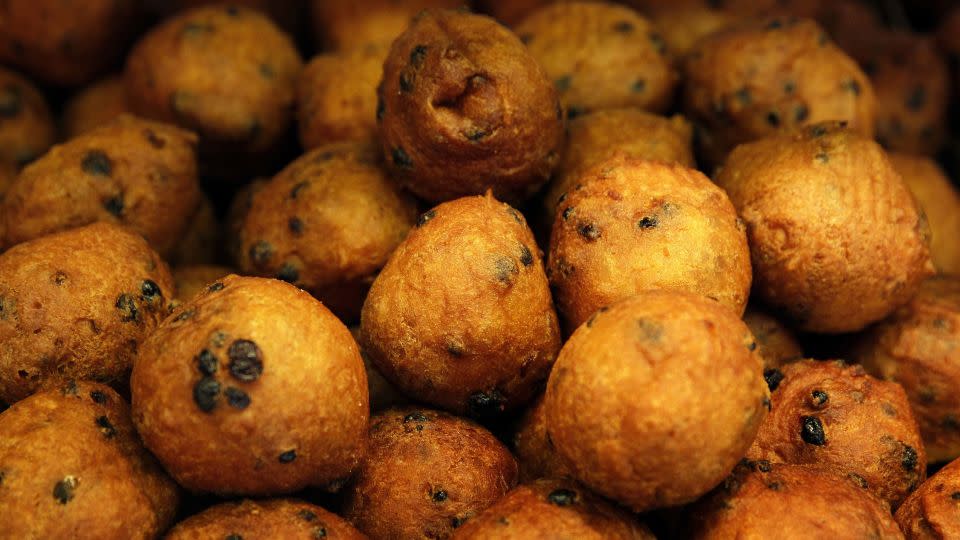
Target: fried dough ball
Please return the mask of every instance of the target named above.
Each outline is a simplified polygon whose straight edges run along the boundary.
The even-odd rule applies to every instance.
[[[230,276],[210,285],[206,292],[182,306],[177,314],[166,319],[142,345],[131,375],[132,410],[135,424],[145,443],[180,485],[190,490],[224,494],[269,495],[294,492],[307,486],[323,486],[347,477],[362,457],[363,440],[368,418],[368,394],[362,359],[348,329],[310,295],[278,280]]]
[[[126,225],[143,236],[162,255],[170,254],[182,237],[200,201],[201,195],[197,178],[196,135],[171,125],[125,116],[107,125],[58,145],[38,160],[25,168],[6,194],[0,212],[6,224],[5,242],[8,246],[62,230],[101,221]]]
[[[269,19],[258,11],[232,5],[200,7],[182,12],[165,20],[142,37],[128,56],[125,74],[126,91],[130,107],[137,114],[181,125],[197,132],[203,145],[212,154],[262,153],[271,149],[284,134],[291,122],[297,81],[302,65],[300,57],[290,38]]]
[[[860,59],[870,53],[887,32],[886,28],[877,11],[874,7],[874,3],[861,0],[829,0],[823,2],[816,17],[818,21],[835,41],[837,45],[855,59]]]
[[[795,133],[771,136],[735,149],[714,181],[726,191],[742,219],[746,222],[754,275],[754,290],[767,304],[795,322],[803,330],[826,333],[854,332],[886,316],[914,294],[922,280],[934,271],[928,248],[929,233],[925,218],[879,144],[831,124],[819,124]]]
[[[482,13],[494,18],[509,27],[513,27],[520,23],[537,10],[554,3],[557,0],[474,0],[472,4],[478,12]]]
[[[318,506],[294,499],[275,499],[271,500],[246,500],[223,503],[212,507],[181,522],[165,536],[165,540],[200,540],[225,539],[229,540],[283,538],[325,538],[349,540],[366,540],[365,536],[340,517]]]
[[[684,62],[685,83],[684,110],[698,128],[700,150],[707,163],[717,166],[736,145],[771,135],[784,128],[798,127],[830,120],[845,121],[852,130],[868,137],[874,136],[876,100],[870,81],[854,61],[832,43],[823,29],[813,21],[775,18],[756,22],[748,21],[713,34],[700,41]]]
[[[771,410],[761,425],[755,441],[747,454],[747,458],[775,463],[810,464],[825,469],[834,469],[844,474],[855,474],[864,480],[869,489],[895,507],[926,478],[926,455],[920,432],[904,390],[899,385],[873,378],[860,366],[848,366],[841,361],[824,361],[804,360],[765,373],[771,389]]]
[[[756,339],[758,348],[757,352],[763,359],[765,368],[775,368],[803,358],[803,351],[793,332],[768,312],[749,306],[744,314],[743,319]]]
[[[542,395],[529,406],[520,419],[513,437],[513,449],[519,464],[520,482],[528,482],[542,478],[557,478],[571,475],[557,453],[547,433],[544,399]]]
[[[954,460],[931,477],[909,496],[895,513],[895,518],[908,540],[936,540],[960,537],[960,513],[957,509],[957,502],[960,498],[960,460]]]
[[[132,424],[128,406],[116,392],[107,386],[88,382],[71,382],[49,388],[15,404],[0,415],[0,520],[4,538],[144,539],[157,538],[174,520],[179,497],[178,488],[142,446]]]
[[[371,44],[388,45],[408,27],[415,16],[423,10],[433,8],[458,8],[465,4],[464,0],[366,0],[359,2],[352,0],[312,0],[310,5],[314,32],[325,50],[347,50]]]
[[[130,112],[126,99],[125,87],[122,76],[116,75],[99,80],[76,93],[68,100],[64,106],[62,122],[64,136],[69,139],[88,132],[98,127],[108,124],[122,115]]]
[[[47,381],[63,379],[88,379],[123,386],[139,346],[167,314],[167,302],[173,298],[173,280],[166,265],[141,237],[126,229],[111,224],[100,223],[46,236],[20,244],[0,255],[0,400],[11,404],[31,394]]]
[[[224,224],[224,231],[227,238],[226,251],[231,261],[238,261],[241,257],[240,252],[242,248],[241,232],[246,215],[249,211],[256,193],[266,185],[269,180],[268,178],[256,178],[246,184],[241,186],[234,195],[228,208]]]
[[[546,540],[560,538],[570,538],[594,540],[655,540],[653,534],[632,516],[569,480],[545,479],[516,487],[485,511],[462,526],[453,536],[454,540],[473,539],[493,540],[497,539],[536,540]]]
[[[762,362],[747,326],[730,310],[715,301],[684,292],[647,291],[611,306],[580,327],[565,344],[550,375],[545,398],[547,432],[562,460],[576,478],[601,495],[614,499],[636,512],[691,502],[714,487],[730,472],[752,442],[766,411],[769,393],[762,375]]]
[[[0,161],[22,166],[32,161],[45,152],[55,142],[56,130],[51,114],[45,99],[33,84],[25,78],[10,70],[0,67]],[[4,18],[0,16],[0,28]]]
[[[564,135],[562,113],[556,90],[544,71],[514,33],[487,17],[451,10],[432,10],[421,13],[404,33],[394,41],[386,61],[378,91],[378,131],[389,172],[421,198],[437,202],[493,190],[496,196],[513,200],[529,197],[547,180],[558,161]]]
[[[277,24],[286,30],[292,32],[299,27],[299,19],[302,15],[303,5],[302,0],[230,0],[230,4],[241,6],[257,10],[268,16]],[[174,12],[207,5],[224,4],[224,0],[147,0],[147,4],[152,4],[153,10],[167,17]]]
[[[362,310],[361,325],[362,347],[385,376],[412,398],[459,413],[487,419],[528,402],[547,375],[560,346],[558,323],[537,245],[520,212],[488,195],[467,197],[439,205],[420,216],[415,227],[395,252],[374,282]]]
[[[938,45],[948,56],[954,64],[953,73],[953,82],[955,86],[960,85],[960,73],[956,68],[956,60],[960,59],[960,6],[953,9],[941,20],[936,32],[936,40]]]
[[[668,48],[676,58],[683,58],[692,51],[699,40],[737,22],[741,19],[733,13],[713,8],[706,5],[687,6],[681,5],[666,9],[657,10],[652,16],[653,23],[659,28]]]
[[[491,433],[473,422],[444,413],[425,409],[404,408],[385,411],[371,418],[367,453],[354,479],[345,489],[342,515],[370,537],[395,539],[448,538],[454,529],[495,502],[517,484],[517,464],[512,455]]]
[[[361,347],[360,352],[366,372],[370,399],[370,411],[377,412],[393,406],[405,405],[409,400],[392,384],[386,379],[373,363]],[[360,343],[360,330],[359,326],[351,326],[350,329],[352,335],[357,342]]]
[[[15,180],[18,174],[16,168],[13,163],[0,160],[0,201],[2,201],[3,196]],[[0,219],[0,227],[2,227],[2,219]],[[2,230],[0,230],[0,238],[2,238]]]
[[[213,264],[221,259],[223,235],[220,223],[211,202],[207,196],[201,193],[200,202],[197,209],[188,223],[185,233],[169,258],[171,264],[180,265],[190,265]]]
[[[214,265],[198,265],[194,266],[187,266],[175,267],[172,272],[173,278],[176,286],[177,298],[185,302],[189,301],[203,292],[211,285],[221,279],[233,273],[233,270],[227,267]]]
[[[887,504],[864,488],[863,479],[853,475],[845,477],[833,472],[802,465],[773,465],[767,461],[744,461],[714,493],[696,505],[691,514],[693,519],[691,539],[698,540],[740,538],[763,538],[771,535],[786,539],[815,537],[826,538],[869,538],[889,540],[903,539],[903,535],[891,515]]]
[[[579,183],[557,207],[550,245],[548,272],[560,313],[571,331],[581,324],[600,308],[644,290],[659,289],[697,293],[712,298],[740,315],[745,308],[751,285],[750,251],[743,226],[725,193],[699,172],[681,165],[648,161],[618,156],[599,165],[580,176]]]

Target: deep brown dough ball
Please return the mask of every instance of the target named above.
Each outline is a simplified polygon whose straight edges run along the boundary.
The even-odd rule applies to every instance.
[[[662,34],[669,51],[677,58],[682,59],[693,49],[699,40],[731,25],[740,20],[735,14],[705,5],[699,5],[691,6],[681,4],[655,11],[652,15],[652,20]]]
[[[12,403],[31,394],[47,381],[62,379],[91,379],[123,387],[139,345],[167,314],[167,303],[174,297],[173,280],[166,265],[141,237],[116,225],[100,223],[50,235],[18,245],[0,255],[0,401]]]
[[[887,32],[887,28],[882,20],[874,2],[862,0],[823,0],[816,18],[834,40],[840,48],[856,59],[862,58],[863,53],[867,53],[876,46],[876,41],[879,36]]]
[[[201,7],[185,11],[165,20],[142,37],[128,56],[125,74],[126,91],[130,107],[137,114],[181,125],[197,132],[205,148],[212,154],[224,153],[230,156],[245,152],[261,153],[269,150],[280,140],[292,120],[297,80],[302,66],[300,56],[290,38],[267,17],[255,10],[230,5]]]
[[[605,2],[576,1],[553,3],[533,12],[514,28],[522,41],[554,82],[569,117],[600,109],[634,106],[656,112],[663,112],[671,105],[678,78],[664,40],[659,31],[650,21],[629,8]]]
[[[344,479],[361,459],[368,418],[368,394],[363,364],[356,344],[348,330],[325,307],[304,292],[280,281],[249,277],[230,276],[209,286],[206,293],[185,304],[145,341],[134,364],[131,382],[134,421],[145,443],[177,481],[186,489],[224,494],[267,495],[293,492],[308,486],[321,486]]]
[[[7,193],[0,209],[1,218],[6,222],[5,245],[9,246],[55,232],[96,222],[108,222],[126,225],[146,238],[152,247],[163,255],[169,255],[181,238],[200,201],[194,135],[171,125],[126,116],[53,148],[41,158],[24,169]]]
[[[784,128],[798,127],[830,120],[845,121],[852,130],[869,137],[874,135],[876,100],[870,81],[854,61],[833,44],[824,30],[813,21],[801,19],[774,18],[756,22],[748,21],[713,34],[699,42],[684,62],[684,111],[698,128],[700,151],[708,164],[718,166],[736,145],[770,135]]]
[[[492,540],[496,539],[537,540],[547,540],[559,538],[572,538],[590,540],[655,540],[653,534],[634,517],[569,480],[544,479],[514,488],[495,504],[476,517],[471,519],[453,534],[454,540],[475,539]]]
[[[3,524],[2,537],[7,538],[156,539],[174,520],[179,497],[178,488],[142,446],[131,422],[128,406],[113,389],[96,383],[71,382],[44,390],[15,404],[0,415],[0,520]]]
[[[955,460],[933,475],[908,497],[896,512],[895,517],[908,540],[937,540],[960,537],[960,513],[956,507],[960,498],[960,460]]]
[[[495,502],[517,484],[517,464],[510,452],[489,432],[473,422],[444,413],[425,409],[402,408],[388,410],[371,418],[368,441],[368,452],[352,482],[345,488],[342,515],[371,538],[397,539],[448,538],[457,527]]]
[[[555,2],[557,0],[473,0],[472,4],[478,12],[488,15],[496,19],[506,25],[512,27],[520,23],[528,16],[539,9]]]
[[[208,287],[217,281],[235,272],[228,267],[213,265],[198,265],[196,266],[183,266],[173,268],[173,276],[176,287],[177,294],[177,298],[184,302],[190,301],[201,293],[206,291]]]
[[[330,538],[334,540],[366,540],[365,536],[340,517],[318,506],[294,499],[274,499],[270,500],[246,500],[223,503],[212,507],[181,522],[165,536],[165,540],[236,540],[251,539],[310,538],[315,539]]]
[[[762,361],[750,332],[733,312],[714,301],[688,293],[649,291],[619,302],[581,326],[565,344],[549,378],[545,403],[548,434],[563,462],[575,476],[593,490],[638,512],[691,502],[718,484],[732,469],[750,445],[765,414],[769,394],[762,373]]]
[[[775,317],[769,313],[756,307],[748,307],[744,314],[743,319],[756,339],[758,347],[757,351],[763,359],[765,368],[775,368],[803,358],[803,352],[801,346],[793,332]]]
[[[825,469],[834,469],[844,474],[857,474],[871,490],[895,507],[926,478],[926,455],[918,426],[903,388],[896,384],[875,379],[866,373],[862,366],[849,366],[840,361],[822,361],[806,360],[778,368],[776,375],[767,371],[766,376],[771,389],[771,410],[761,425],[755,441],[747,454],[748,458],[776,463],[809,464]]]
[[[521,199],[530,196],[547,180],[558,161],[564,137],[562,111],[556,90],[544,71],[514,34],[488,17],[451,10],[432,10],[421,13],[407,30],[393,42],[378,90],[378,124],[382,147],[390,173],[420,197],[436,202],[493,190],[498,197]]]
[[[319,147],[296,160],[254,194],[241,228],[240,269],[247,273],[273,277],[292,283],[311,292],[345,320],[356,320],[367,289],[379,270],[416,222],[416,202],[390,180],[380,166],[375,148],[365,143],[350,142]],[[346,298],[346,291],[355,292],[352,299]]]
[[[948,56],[953,63],[960,58],[960,6],[953,9],[941,20],[936,32],[936,38],[937,44]],[[953,82],[955,89],[960,83],[960,74],[955,65],[952,71],[953,78]]]
[[[827,333],[854,332],[886,316],[914,294],[922,280],[934,271],[928,248],[929,233],[926,221],[907,188],[877,143],[830,124],[819,124],[795,133],[771,136],[735,149],[715,180],[726,191],[742,219],[746,222],[754,275],[754,292],[779,313],[794,320],[802,330]]]
[[[362,310],[361,333],[364,350],[388,379],[413,398],[453,411],[487,419],[526,403],[546,377],[561,344],[558,325],[539,251],[521,213],[489,196],[466,197],[442,204],[420,216],[415,229],[401,243],[373,284]]]
[[[557,478],[571,475],[563,463],[547,433],[546,420],[546,410],[544,404],[544,396],[542,395],[531,404],[520,418],[513,436],[513,451],[518,460],[521,482],[528,482],[542,478]]]
[[[366,0],[359,2],[352,0],[310,0],[311,11],[314,34],[324,50],[347,50],[371,44],[388,45],[410,25],[412,19],[423,10],[431,8],[457,8],[465,5],[465,0]]]
[[[0,161],[22,166],[32,161],[41,155],[54,143],[56,136],[56,129],[45,99],[31,82],[13,71],[0,67]],[[3,25],[2,8],[0,6],[0,29]]]
[[[550,243],[548,273],[560,313],[571,332],[600,308],[645,290],[660,289],[691,292],[712,298],[740,316],[746,305],[751,283],[750,253],[744,228],[726,194],[699,171],[684,166],[617,156],[586,172],[558,205]]]
[[[300,25],[300,19],[304,14],[304,0],[230,0],[230,4],[241,6],[257,10],[268,16],[281,27],[290,32],[297,30]],[[151,6],[152,10],[168,17],[171,13],[201,6],[224,4],[224,0],[146,0],[147,4]]]
[[[12,163],[0,160],[0,201],[2,201],[3,196],[12,184],[16,178],[18,173],[14,164]],[[0,238],[2,238],[2,229],[0,229]],[[2,219],[0,219],[0,227],[2,227]]]
[[[907,186],[926,216],[931,235],[930,244],[931,256],[936,267],[941,272],[951,274],[960,274],[960,246],[957,241],[960,236],[960,195],[948,176],[933,159],[924,156],[895,153],[889,154],[890,162]]]
[[[225,246],[230,261],[238,261],[241,257],[240,252],[242,248],[241,232],[246,216],[250,209],[255,194],[267,184],[269,178],[258,177],[240,187],[233,196],[227,211],[224,222],[224,232],[227,241]]]
[[[0,63],[16,66],[26,71],[36,78],[55,85],[74,86],[87,83],[118,61],[122,56],[128,41],[139,28],[140,3],[133,0],[10,0],[0,4]]]
[[[189,219],[185,233],[169,257],[171,264],[178,265],[189,265],[212,264],[218,262],[225,251],[223,248],[224,232],[209,198],[201,193],[200,202],[193,216]]]
[[[74,94],[64,105],[62,120],[63,134],[65,138],[69,139],[88,132],[96,128],[109,123],[123,114],[130,112],[126,99],[125,87],[123,77],[119,75],[115,75],[97,81]]]
[[[890,540],[902,539],[903,535],[891,515],[887,503],[864,489],[863,479],[852,475],[845,477],[832,471],[824,471],[811,466],[772,464],[767,461],[744,461],[720,487],[691,510],[692,521],[690,538],[695,540],[774,537],[783,539],[818,538],[867,538]]]

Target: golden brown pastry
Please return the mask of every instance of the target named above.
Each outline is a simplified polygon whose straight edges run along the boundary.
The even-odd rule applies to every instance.
[[[528,16],[540,8],[547,6],[555,2],[557,0],[475,0],[471,3],[478,12],[491,16],[509,27],[513,27],[520,23]]]
[[[241,6],[257,10],[270,17],[277,24],[289,32],[293,32],[299,28],[300,24],[299,18],[303,15],[305,1],[299,0],[230,0],[230,4]],[[223,4],[223,0],[147,0],[147,4],[152,4],[153,9],[166,17],[175,12],[201,6]]]
[[[360,352],[366,372],[369,394],[371,412],[377,412],[393,406],[399,406],[410,402],[394,385],[387,380],[373,363],[361,347]],[[351,326],[350,329],[352,335],[357,342],[360,343],[360,330],[359,326]]]
[[[168,258],[172,265],[193,265],[212,264],[218,262],[224,252],[222,245],[224,236],[221,225],[211,202],[207,196],[201,193],[200,203],[189,221],[185,232],[179,243],[175,246],[173,252]]]
[[[942,540],[960,536],[960,511],[957,506],[960,499],[960,460],[955,460],[933,475],[908,497],[896,512],[895,517],[908,540]]]
[[[64,136],[69,139],[88,132],[96,128],[109,123],[121,115],[130,112],[126,99],[125,87],[123,77],[119,75],[114,75],[102,79],[84,88],[75,94],[65,103],[62,118],[62,127]]]
[[[669,50],[673,56],[681,60],[693,49],[699,40],[739,21],[740,17],[731,12],[713,8],[705,3],[701,5],[686,5],[682,2],[678,4],[654,11],[651,15],[654,23],[660,31]]]
[[[13,71],[0,67],[0,161],[13,164],[19,167],[32,161],[44,153],[54,143],[56,136],[56,129],[45,99],[31,82]],[[0,29],[4,19],[0,15]]]
[[[182,266],[173,268],[173,276],[176,287],[177,295],[178,299],[184,302],[190,301],[199,294],[206,291],[207,287],[215,282],[235,272],[228,267],[213,265],[197,265],[195,266]]]
[[[524,412],[517,425],[512,440],[514,453],[518,461],[521,482],[528,482],[542,478],[559,478],[571,475],[557,453],[551,440],[547,433],[544,395],[540,395]]]
[[[803,351],[794,333],[768,312],[751,306],[744,313],[743,319],[756,339],[758,347],[757,351],[763,359],[765,368],[775,368],[803,358]]]
[[[168,540],[252,540],[260,538],[301,538],[342,540],[366,540],[365,536],[337,515],[318,506],[294,499],[247,500],[217,504],[177,524],[164,538]]]
[[[372,44],[388,45],[407,28],[414,17],[423,10],[431,8],[457,8],[465,5],[464,0],[366,0],[359,2],[352,0],[311,0],[310,5],[314,34],[324,50],[348,50]]]

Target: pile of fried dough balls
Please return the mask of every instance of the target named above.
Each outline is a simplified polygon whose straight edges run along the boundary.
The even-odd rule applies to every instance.
[[[639,0],[627,1],[411,0],[217,1],[6,0],[0,8],[0,539],[716,539],[960,539],[960,194],[936,159],[947,148],[960,45],[960,9],[939,11],[940,30],[923,34],[888,25],[873,4],[856,0]]]

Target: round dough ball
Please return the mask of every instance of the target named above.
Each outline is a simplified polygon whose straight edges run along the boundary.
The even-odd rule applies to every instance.
[[[44,390],[14,405],[0,415],[0,520],[5,538],[145,539],[156,538],[173,523],[179,498],[178,488],[142,446],[132,424],[128,406],[114,390],[101,384],[71,381]]]
[[[302,0],[231,0],[230,4],[241,6],[257,10],[271,18],[277,24],[293,34],[299,28],[300,19],[303,15],[304,8]],[[173,13],[201,6],[223,4],[223,0],[145,0],[151,9],[163,16],[168,16]]]
[[[754,292],[777,312],[792,319],[803,330],[826,333],[854,332],[886,316],[914,294],[922,280],[934,271],[928,248],[929,234],[925,218],[879,145],[850,131],[827,124],[818,124],[799,132],[768,137],[736,148],[714,180],[726,191],[746,225],[754,273]]]
[[[552,4],[556,0],[474,0],[472,4],[478,12],[485,14],[496,19],[509,27],[513,27],[524,20],[528,16],[532,13],[541,8]]]
[[[678,77],[664,39],[650,21],[629,8],[605,2],[574,1],[550,4],[533,12],[514,28],[522,41],[554,82],[569,118],[597,110],[632,106],[656,112],[663,112],[671,106]]]
[[[0,67],[0,161],[22,166],[32,161],[47,151],[56,139],[56,129],[45,99],[34,85],[25,78],[10,70]],[[0,29],[4,18],[0,15]],[[4,8],[0,7],[0,14]]]
[[[173,276],[176,287],[177,295],[178,299],[184,302],[190,301],[201,293],[206,291],[209,285],[235,272],[228,267],[213,265],[198,265],[194,266],[187,266],[175,267],[173,270]]]
[[[802,465],[773,465],[767,461],[746,461],[737,467],[724,484],[692,509],[692,540],[743,538],[764,538],[773,535],[779,538],[804,538],[812,536],[824,538],[871,538],[881,540],[897,540],[903,537],[885,502],[864,489],[863,479],[852,475],[846,478],[836,473]]]
[[[653,22],[660,30],[668,48],[675,57],[682,59],[693,50],[698,41],[739,21],[740,17],[728,11],[713,8],[707,5],[684,5],[677,5],[655,11],[652,15]]]
[[[960,498],[960,460],[955,460],[938,471],[909,496],[895,513],[895,518],[908,540],[940,540],[960,536],[960,515],[957,511],[957,502]]]
[[[588,540],[655,540],[653,534],[634,517],[569,480],[545,479],[516,487],[508,493],[495,504],[476,517],[471,519],[453,535],[454,540],[480,539],[485,540],[547,540],[559,538],[572,538]]]
[[[247,214],[252,206],[254,195],[267,184],[270,178],[255,178],[248,183],[241,186],[236,192],[231,200],[224,223],[224,229],[227,240],[226,249],[229,259],[234,262],[240,260],[242,245],[241,231]]]
[[[245,273],[274,277],[294,284],[309,291],[322,301],[340,308],[333,310],[345,320],[356,320],[367,289],[377,273],[414,224],[417,212],[415,201],[392,182],[380,167],[375,149],[367,144],[351,142],[325,146],[314,149],[292,163],[254,194],[240,230],[241,244],[239,267]],[[355,291],[353,300],[344,305],[346,290]]]
[[[519,464],[520,482],[529,482],[542,478],[557,478],[570,476],[569,472],[556,451],[552,442],[547,433],[546,420],[546,410],[544,404],[544,396],[540,395],[527,409],[519,421],[513,436],[513,449]]]
[[[876,100],[870,81],[854,61],[833,44],[824,30],[812,20],[775,18],[756,22],[748,21],[713,34],[699,42],[685,60],[684,111],[697,127],[700,150],[707,163],[718,166],[736,145],[776,133],[784,128],[803,126],[830,120],[846,121],[851,129],[868,137],[874,136]]]
[[[6,224],[5,244],[9,246],[62,230],[101,221],[126,225],[146,238],[152,247],[165,256],[170,254],[185,233],[189,220],[197,209],[201,194],[197,178],[196,137],[191,133],[170,125],[125,116],[107,125],[58,145],[41,158],[24,169],[7,193],[0,207],[0,216]]]
[[[488,195],[467,197],[439,205],[420,216],[416,227],[396,250],[371,287],[362,312],[361,333],[364,350],[391,382],[415,399],[453,411],[487,419],[528,402],[547,375],[561,344],[558,325],[537,245],[520,212]]]
[[[941,272],[951,274],[960,274],[960,245],[956,242],[960,235],[960,194],[946,174],[934,160],[924,156],[895,153],[891,153],[888,157],[892,165],[907,186],[926,216],[931,235],[930,244],[931,256],[936,267]]]
[[[126,100],[125,86],[122,76],[114,75],[100,80],[77,92],[65,103],[62,118],[63,134],[68,139],[81,135],[101,126],[108,124],[122,115],[130,112]]]
[[[744,314],[743,319],[756,339],[758,347],[757,351],[763,359],[765,368],[775,368],[803,358],[803,351],[794,333],[776,318],[767,312],[754,307],[748,307]]]
[[[47,381],[63,379],[90,379],[113,384],[118,388],[124,386],[139,345],[167,314],[168,301],[174,297],[173,280],[166,265],[139,235],[113,224],[100,223],[46,236],[20,244],[0,255],[0,401],[12,403],[31,394]]]
[[[755,441],[747,454],[748,458],[776,463],[807,464],[856,475],[864,480],[869,489],[895,507],[926,478],[926,455],[920,432],[904,390],[899,385],[879,380],[868,375],[861,366],[848,366],[841,361],[822,361],[806,360],[778,368],[775,378],[768,371],[767,380],[771,388],[771,410],[761,425]]]
[[[404,408],[388,410],[371,418],[367,454],[352,482],[344,490],[343,516],[371,538],[411,539],[446,538],[465,521],[488,507],[514,487],[517,481],[517,464],[512,455],[491,433],[473,422],[444,413],[424,409]]]
[[[362,360],[349,330],[324,307],[306,293],[277,280],[231,276],[209,286],[206,293],[183,305],[178,315],[167,318],[142,345],[131,375],[133,419],[147,447],[157,456],[177,482],[189,490],[225,494],[268,495],[294,492],[308,486],[323,486],[347,477],[361,459],[368,418],[368,394]]]
[[[701,173],[685,166],[617,156],[584,173],[558,206],[550,243],[548,273],[560,313],[571,331],[588,319],[598,309],[645,290],[658,289],[690,292],[713,298],[739,315],[744,312],[751,285],[750,253],[744,228],[726,194]]]
[[[557,93],[545,72],[514,34],[490,18],[453,10],[432,10],[421,13],[404,33],[393,42],[378,90],[378,129],[390,173],[421,198],[437,202],[493,190],[496,196],[518,200],[530,196],[547,180],[558,161],[564,136],[562,112]]]
[[[409,400],[393,385],[386,379],[373,363],[361,347],[360,352],[366,372],[369,393],[370,405],[370,411],[377,412],[395,406],[406,404]],[[352,335],[357,342],[360,343],[360,330],[359,326],[351,326],[350,329]]]
[[[366,540],[366,537],[337,515],[318,506],[294,499],[275,499],[271,500],[246,500],[224,503],[213,506],[181,522],[165,536],[165,540],[234,540],[268,538],[329,538],[339,540]]]
[[[560,457],[576,478],[598,493],[615,500],[636,512],[689,503],[708,491],[728,475],[750,445],[764,417],[769,394],[762,373],[762,361],[750,332],[734,313],[717,302],[689,293],[650,290],[613,305],[579,328],[565,344],[550,375],[545,400],[547,431]]]
[[[359,2],[352,0],[312,0],[310,4],[314,34],[324,50],[348,50],[371,44],[388,45],[409,26],[412,19],[423,10],[431,8],[458,8],[465,4],[464,0],[366,0]]]
[[[953,60],[960,58],[960,7],[956,7],[948,12],[940,22],[936,32],[936,37],[937,45]],[[955,87],[960,81],[960,72],[954,66],[953,71],[953,83]]]
[[[205,148],[212,153],[261,153],[270,150],[282,137],[290,124],[295,100],[296,84],[302,65],[300,56],[290,38],[264,15],[255,10],[231,5],[200,7],[182,12],[165,20],[142,37],[128,56],[125,74],[126,91],[130,107],[137,114],[181,125],[197,132]]]
[[[176,246],[169,258],[171,264],[180,265],[196,265],[216,263],[220,259],[223,240],[221,226],[211,202],[208,197],[201,192],[200,202],[192,217],[189,221],[184,235]]]

